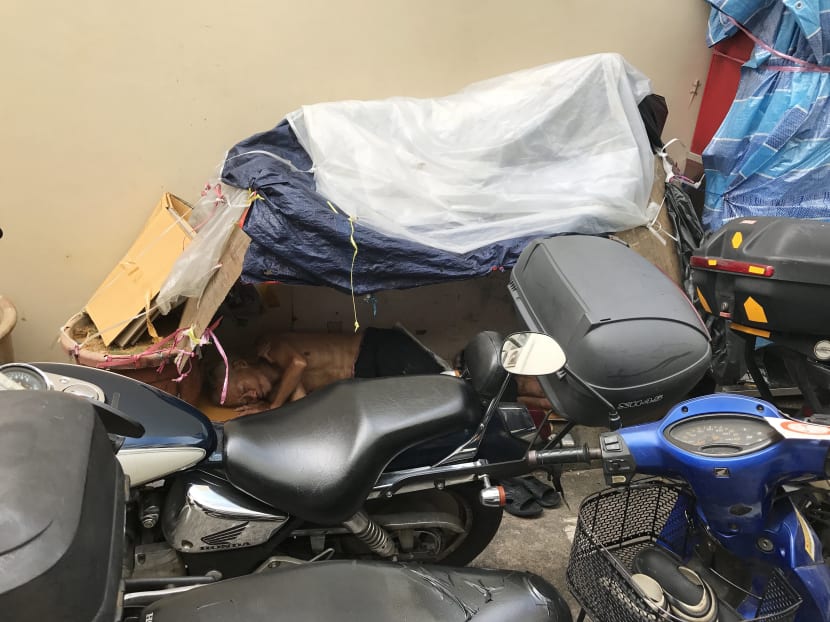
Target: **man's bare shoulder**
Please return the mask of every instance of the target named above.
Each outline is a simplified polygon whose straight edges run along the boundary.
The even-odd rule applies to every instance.
[[[336,370],[338,376],[342,375],[346,369],[352,374],[354,362],[359,352],[362,336],[358,334],[294,332],[282,332],[265,335],[257,344],[257,356],[275,364],[286,366],[292,360],[302,360],[307,367],[316,369],[325,368]]]
[[[362,338],[362,334],[329,333],[317,332],[279,332],[262,335],[258,340],[258,344],[268,344],[274,346],[285,344],[297,349],[312,348],[341,347],[355,345],[359,345]]]

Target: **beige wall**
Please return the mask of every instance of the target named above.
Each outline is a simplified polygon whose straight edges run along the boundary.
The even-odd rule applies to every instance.
[[[64,359],[55,342],[57,327],[79,308],[129,245],[163,190],[193,200],[227,148],[250,134],[270,127],[303,103],[350,98],[376,98],[394,95],[433,96],[449,93],[473,81],[546,62],[601,51],[617,51],[652,78],[656,90],[669,98],[670,116],[667,134],[689,141],[698,103],[688,104],[691,82],[704,79],[709,60],[704,40],[707,5],[701,0],[528,0],[520,2],[485,0],[395,0],[224,2],[209,0],[43,3],[8,0],[0,5],[0,56],[3,60],[3,87],[0,99],[0,166],[3,198],[0,204],[0,293],[13,299],[21,316],[13,338],[19,359]]]

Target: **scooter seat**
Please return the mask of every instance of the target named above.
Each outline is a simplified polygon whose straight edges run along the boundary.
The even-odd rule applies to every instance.
[[[155,622],[206,622],[210,621],[269,622],[293,621],[390,622],[404,620],[423,622],[453,622],[457,621],[494,622],[517,620],[524,622],[572,622],[569,609],[556,589],[538,576],[521,572],[400,565],[380,562],[330,561],[313,563],[224,581],[166,598],[145,609],[140,619]]]
[[[272,506],[306,520],[324,524],[339,524],[354,515],[361,507],[380,473],[396,455],[415,444],[477,426],[482,413],[475,393],[467,383],[455,377],[436,375],[346,380],[321,389],[300,400],[274,410],[241,417],[226,424],[224,451],[228,479],[236,487]]]

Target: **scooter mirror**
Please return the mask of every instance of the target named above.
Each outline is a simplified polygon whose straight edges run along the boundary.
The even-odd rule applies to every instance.
[[[556,340],[545,334],[530,332],[519,332],[509,335],[504,341],[501,352],[501,363],[505,370],[514,374],[534,376],[552,374],[562,369],[566,362],[566,355]]]

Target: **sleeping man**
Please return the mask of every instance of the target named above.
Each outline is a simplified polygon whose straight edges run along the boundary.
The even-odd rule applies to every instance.
[[[241,359],[232,360],[229,365],[227,392],[224,406],[234,407],[243,415],[279,407],[287,402],[296,400],[317,389],[337,381],[352,378],[365,378],[439,373],[446,370],[433,354],[405,332],[397,329],[370,328],[359,334],[297,333],[292,332],[269,335],[260,340],[257,349],[257,360],[252,362]],[[212,400],[219,405],[224,381],[224,366],[219,366],[211,376]]]

